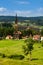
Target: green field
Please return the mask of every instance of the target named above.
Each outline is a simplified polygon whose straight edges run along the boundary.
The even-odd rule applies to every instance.
[[[27,58],[29,58],[29,54],[28,56],[24,56],[26,57],[22,60],[19,60],[7,58],[8,57],[2,58],[0,55],[0,65],[43,65],[43,48],[40,43],[35,43],[34,46],[34,50],[32,52],[32,56],[33,60],[31,61]],[[25,43],[24,44],[24,40],[0,40],[0,53],[5,54],[7,56],[18,54],[19,55],[24,55],[22,47]]]

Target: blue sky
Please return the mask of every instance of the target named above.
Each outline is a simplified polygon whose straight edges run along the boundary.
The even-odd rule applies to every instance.
[[[43,0],[0,0],[0,15],[9,16],[15,16],[17,12],[18,17],[19,16],[26,16],[24,17],[28,16],[26,17],[39,16],[43,16]]]

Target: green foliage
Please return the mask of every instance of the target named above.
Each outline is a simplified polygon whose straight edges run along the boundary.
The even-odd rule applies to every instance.
[[[26,42],[25,44],[23,39],[20,40],[1,40],[0,43],[0,52],[3,56],[4,53],[6,57],[7,55],[7,57],[3,58],[0,57],[0,65],[43,65],[43,47],[39,48],[37,47],[41,46],[41,43],[36,43],[34,44],[34,48],[32,52],[32,61],[29,61],[28,59],[30,56],[29,55],[27,56],[22,60],[16,59],[10,58],[12,59],[8,58],[8,55],[9,56],[17,54],[18,55],[23,55],[24,57],[24,55],[23,51],[22,46],[26,44]]]
[[[43,41],[41,41],[42,46],[43,48]]]
[[[40,33],[41,33],[42,37],[43,35],[43,28]]]
[[[26,39],[25,42],[26,43],[23,47],[25,55],[27,55],[29,52],[33,50],[33,46],[34,42],[32,38],[28,38],[30,39]]]
[[[13,35],[14,31],[14,29],[12,25],[12,23],[4,22],[5,23],[0,23],[0,37],[4,37],[3,38],[7,36],[8,35]]]
[[[12,55],[9,55],[9,56],[2,53],[0,53],[0,57],[3,58],[7,58],[12,59],[21,60],[25,58],[23,57],[25,56],[16,54]]]
[[[8,58],[13,59],[20,60],[24,59],[24,56],[23,55],[19,55],[15,54],[17,55],[12,55],[8,56]]]
[[[28,52],[28,48],[25,46],[23,46],[23,50],[25,55],[26,55],[30,52]]]
[[[0,28],[0,37],[4,37],[8,35],[13,35],[14,29],[13,27],[7,27],[9,28],[5,27],[1,27],[3,28]]]
[[[31,29],[20,31],[22,32],[22,36],[30,36],[30,33],[32,36],[33,31]]]

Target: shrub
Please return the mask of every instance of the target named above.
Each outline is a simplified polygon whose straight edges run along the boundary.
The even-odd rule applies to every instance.
[[[0,52],[0,57],[5,58],[7,56],[5,54],[1,53]]]
[[[7,56],[4,54],[2,54],[2,58],[5,58]]]
[[[23,55],[12,55],[8,56],[8,58],[15,59],[21,60],[25,58],[24,57]]]
[[[41,41],[42,46],[43,48],[43,41]]]

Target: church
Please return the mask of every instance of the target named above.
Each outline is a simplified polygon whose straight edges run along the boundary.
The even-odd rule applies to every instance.
[[[15,30],[13,34],[14,35],[14,39],[21,39],[21,33],[22,35],[21,31],[19,31],[18,21],[17,17],[17,13],[15,19],[14,30],[15,28]]]

